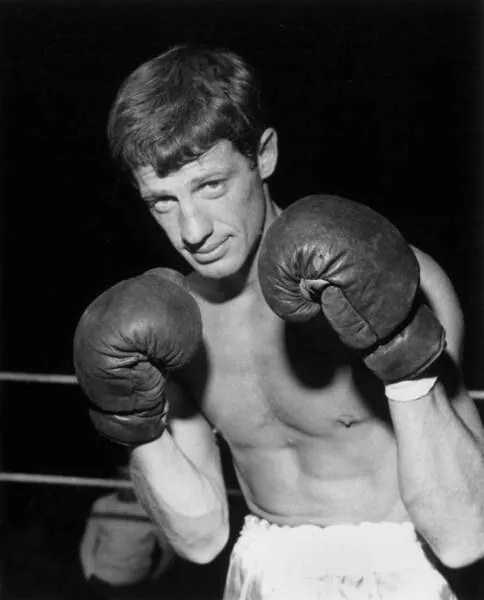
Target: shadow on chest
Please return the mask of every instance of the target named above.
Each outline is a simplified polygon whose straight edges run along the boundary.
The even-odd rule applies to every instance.
[[[381,385],[366,369],[359,358],[351,354],[336,338],[322,319],[315,319],[308,324],[294,325],[279,321],[274,324],[260,322],[256,327],[248,325],[235,331],[222,330],[207,338],[189,369],[188,380],[192,396],[211,421],[218,424],[239,422],[240,426],[251,421],[251,426],[266,426],[272,422],[282,422],[296,427],[311,428],[312,422],[335,421],[347,428],[370,414],[388,420],[386,402],[382,401]]]

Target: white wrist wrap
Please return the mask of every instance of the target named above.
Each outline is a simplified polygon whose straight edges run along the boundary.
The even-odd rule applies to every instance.
[[[386,397],[390,400],[400,402],[405,402],[415,400],[428,394],[437,382],[438,377],[427,377],[414,380],[407,380],[391,384],[385,386],[385,391]]]

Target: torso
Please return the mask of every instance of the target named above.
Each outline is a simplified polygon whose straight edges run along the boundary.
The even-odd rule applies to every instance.
[[[252,292],[224,303],[207,302],[194,291],[201,310],[204,327],[204,345],[197,358],[184,375],[183,384],[203,413],[229,445],[242,492],[251,511],[269,521],[284,524],[316,523],[321,525],[367,521],[401,521],[408,518],[399,496],[397,476],[396,446],[381,385],[362,366],[360,361],[349,355],[320,320],[305,326],[289,326],[271,312],[260,295]]]

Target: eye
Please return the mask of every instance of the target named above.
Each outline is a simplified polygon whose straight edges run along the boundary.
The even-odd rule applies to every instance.
[[[214,179],[204,182],[200,187],[206,195],[212,196],[216,196],[220,195],[224,193],[226,188],[226,179]]]
[[[219,186],[222,182],[224,180],[219,179],[217,180],[212,180],[208,181],[203,184],[206,187],[213,188]]]
[[[148,201],[148,206],[150,210],[159,213],[163,213],[168,211],[175,201],[176,201],[174,197],[166,196],[162,196],[164,197],[154,198]]]

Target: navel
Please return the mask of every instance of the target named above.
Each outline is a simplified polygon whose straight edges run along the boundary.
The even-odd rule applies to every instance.
[[[358,418],[353,415],[346,414],[342,414],[344,415],[341,415],[336,418],[336,422],[337,422],[343,425],[344,427],[349,428],[353,425],[361,421],[362,420]]]

